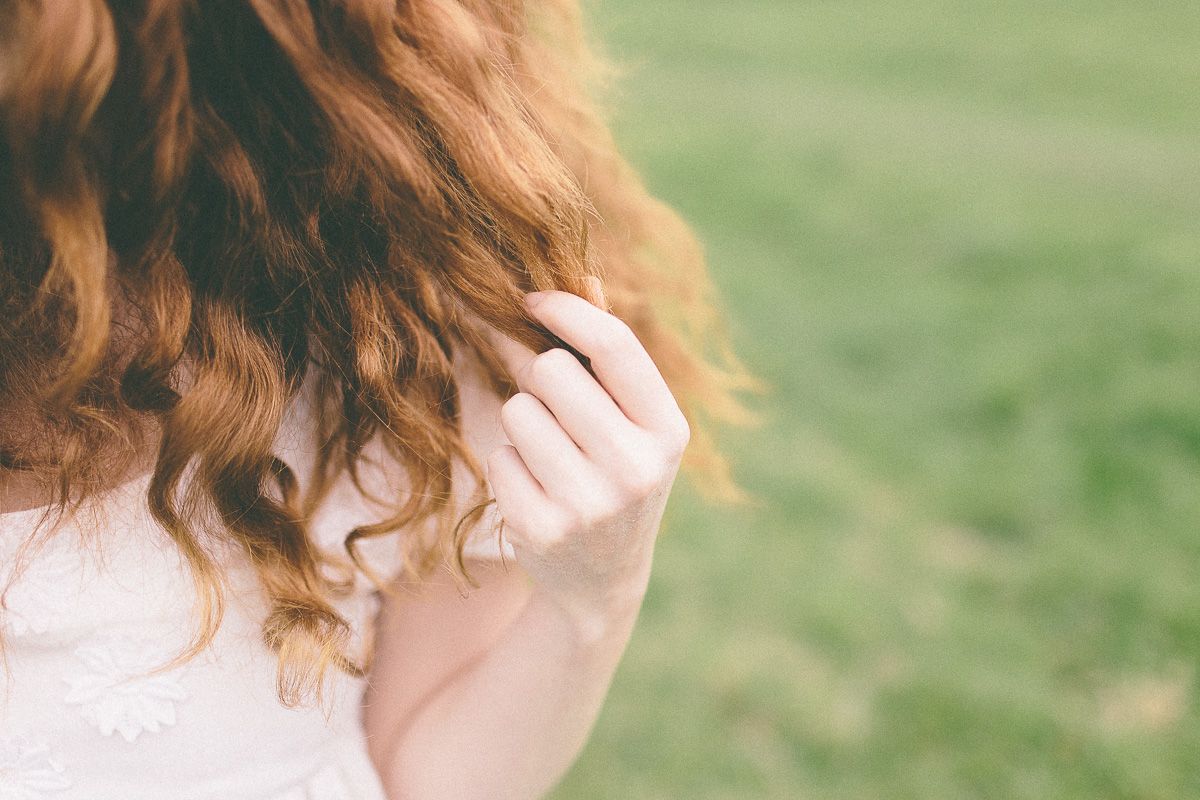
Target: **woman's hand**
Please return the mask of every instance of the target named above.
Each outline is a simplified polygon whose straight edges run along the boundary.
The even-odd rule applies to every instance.
[[[575,295],[554,290],[529,294],[525,300],[532,316],[590,360],[596,378],[567,350],[555,349],[539,355],[507,340],[501,352],[521,391],[503,405],[500,422],[511,444],[498,446],[487,459],[488,475],[509,543],[536,585],[579,622],[603,621],[613,614],[636,613],[647,585],[654,542],[667,498],[690,434],[687,422],[649,355],[625,323]]]
[[[391,797],[506,800],[542,797],[578,754],[597,715],[633,627],[646,586],[657,528],[688,436],[688,425],[649,356],[623,322],[574,295],[540,291],[527,298],[532,315],[591,361],[595,378],[565,349],[537,355],[492,330],[493,341],[521,390],[501,408],[464,360],[460,365],[464,436],[483,455],[498,437],[496,413],[507,440],[491,450],[486,459],[491,487],[521,569],[480,568],[481,588],[464,599],[453,579],[433,580],[422,598],[384,600],[366,717],[373,755]]]

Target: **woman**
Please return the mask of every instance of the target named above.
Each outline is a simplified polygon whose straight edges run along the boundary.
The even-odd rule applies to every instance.
[[[696,413],[728,414],[739,378],[727,354],[716,367],[695,354],[711,332],[705,280],[686,230],[638,186],[584,95],[593,67],[581,45],[573,5],[557,0],[3,0],[0,16],[0,530],[7,691],[0,720],[0,798],[519,798],[540,796],[574,760],[592,725],[645,593],[656,530]],[[695,441],[696,464],[723,486],[719,457]]]

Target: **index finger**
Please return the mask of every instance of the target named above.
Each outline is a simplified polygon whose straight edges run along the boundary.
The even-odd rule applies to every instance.
[[[472,319],[492,346],[501,363],[511,377],[515,378],[528,363],[535,357],[537,353],[483,321],[473,317]],[[584,299],[600,308],[607,308],[607,301],[601,281],[593,276],[584,279]],[[590,360],[559,337],[553,337],[558,339],[557,345],[571,352],[576,356],[587,370],[591,372]]]
[[[557,291],[544,291],[526,294],[526,304],[532,314],[549,330],[589,359],[597,379],[629,419],[638,426],[650,430],[663,430],[676,425],[682,420],[682,414],[658,369],[635,335],[623,321],[573,294]]]

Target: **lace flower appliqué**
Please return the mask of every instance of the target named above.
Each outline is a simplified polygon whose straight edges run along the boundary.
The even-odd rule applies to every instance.
[[[41,743],[34,745],[23,739],[0,741],[0,798],[7,800],[42,800],[50,793],[56,793],[71,787],[71,782],[64,774],[64,767],[51,756],[49,747]]]
[[[63,677],[72,688],[64,698],[65,703],[81,705],[81,714],[106,736],[118,731],[126,741],[133,742],[142,731],[157,732],[176,723],[175,704],[187,699],[189,693],[180,685],[181,669],[159,672],[152,672],[170,660],[171,656],[158,642],[121,635],[110,635],[80,646],[74,651],[81,664]]]

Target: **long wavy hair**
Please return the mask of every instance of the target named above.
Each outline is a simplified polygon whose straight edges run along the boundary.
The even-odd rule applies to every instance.
[[[363,669],[346,650],[347,626],[330,601],[335,592],[304,523],[332,479],[356,472],[366,444],[376,439],[405,471],[411,491],[395,499],[390,517],[349,533],[345,549],[363,567],[355,543],[367,536],[400,535],[404,543],[403,568],[417,581],[447,562],[461,571],[461,542],[472,521],[452,490],[452,464],[480,503],[487,501],[482,469],[463,440],[451,357],[457,347],[473,351],[487,367],[494,392],[513,391],[477,320],[539,351],[557,344],[522,308],[526,291],[553,288],[586,294],[589,276],[601,278],[613,312],[628,322],[654,357],[697,431],[689,463],[719,491],[733,488],[705,432],[705,420],[738,414],[735,392],[748,381],[722,342],[699,250],[685,226],[647,191],[618,154],[593,98],[604,69],[587,51],[572,0],[0,0],[0,474],[36,480],[63,509],[103,491],[155,449],[148,507],[182,552],[195,582],[202,619],[189,654],[206,647],[221,620],[223,572],[203,537],[213,532],[249,555],[270,604],[263,635],[280,656],[280,696],[294,704],[319,687],[329,668]],[[272,449],[286,410],[310,374],[317,374],[318,479],[305,493]]]

